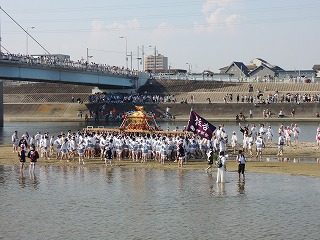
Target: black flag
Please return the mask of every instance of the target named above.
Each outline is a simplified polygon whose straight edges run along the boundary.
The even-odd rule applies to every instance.
[[[217,128],[210,123],[195,112],[196,111],[191,110],[190,114],[189,123],[188,121],[187,131],[190,131],[198,135],[203,138],[210,139],[211,139],[214,131]]]

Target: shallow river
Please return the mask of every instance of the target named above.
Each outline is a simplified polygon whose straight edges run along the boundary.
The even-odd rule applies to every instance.
[[[17,166],[0,166],[0,202],[1,222],[0,239],[319,239],[320,229],[319,213],[320,209],[320,178],[297,176],[247,173],[246,184],[238,184],[236,172],[227,172],[227,182],[224,186],[215,184],[215,176],[201,171],[165,170],[129,169],[97,167],[70,166],[66,167],[53,166],[47,167],[37,167],[34,176],[26,170],[22,177]]]

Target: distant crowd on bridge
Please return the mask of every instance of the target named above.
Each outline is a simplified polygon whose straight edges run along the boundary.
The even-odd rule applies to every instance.
[[[92,62],[85,61],[83,60],[73,61],[69,59],[62,60],[58,58],[60,57],[47,55],[48,56],[32,56],[28,55],[16,54],[1,53],[0,56],[1,61],[7,61],[11,63],[24,64],[34,66],[57,68],[69,69],[73,70],[86,71],[105,74],[119,75],[137,77],[137,71],[128,69],[124,67],[115,66],[111,66],[106,64],[100,64]]]

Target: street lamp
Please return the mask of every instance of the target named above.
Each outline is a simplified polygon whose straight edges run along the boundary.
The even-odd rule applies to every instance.
[[[89,64],[89,59],[93,57],[94,56],[89,56],[89,49],[87,47],[87,64]]]
[[[141,49],[138,45],[137,50],[137,69],[139,73],[139,61],[141,65],[142,63],[143,65],[143,72],[145,68],[144,67],[144,55],[145,55],[144,51],[144,47],[143,44]],[[140,50],[142,51],[141,56],[140,58]]]
[[[156,72],[156,67],[157,59],[157,55],[156,52],[157,54],[156,47],[157,46],[154,46],[154,75]],[[151,47],[153,46],[148,46]]]
[[[126,62],[126,69],[128,69],[128,61],[127,48],[127,37],[123,36],[121,36],[118,38],[125,39],[126,47],[126,54],[125,52],[126,56],[125,58]]]
[[[190,63],[186,63],[188,66],[188,73],[191,74],[191,64]]]
[[[26,55],[28,55],[28,39],[29,35],[28,30],[30,29],[34,29],[35,28],[33,25],[32,27],[28,27],[26,31],[27,35],[26,36]]]

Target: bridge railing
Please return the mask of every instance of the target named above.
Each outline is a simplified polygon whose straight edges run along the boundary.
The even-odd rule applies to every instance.
[[[0,53],[0,62],[4,62],[8,63],[24,65],[40,67],[49,68],[60,68],[72,70],[92,72],[96,73],[112,75],[116,75],[135,78],[137,76],[138,72],[134,70],[126,69],[124,67],[112,66],[106,64],[90,63],[78,60],[79,61],[74,61],[67,59],[61,60],[53,56],[48,55],[48,56],[35,57],[28,55],[14,54]]]

